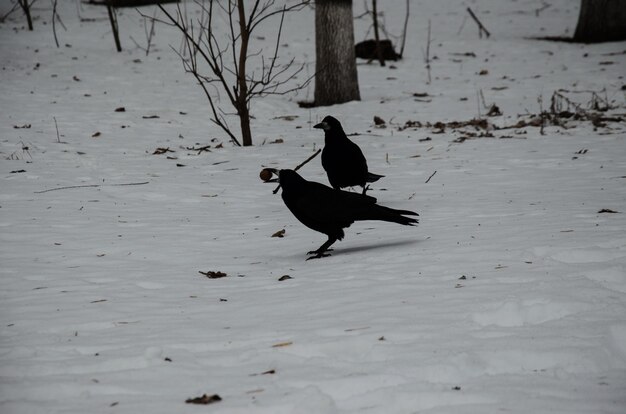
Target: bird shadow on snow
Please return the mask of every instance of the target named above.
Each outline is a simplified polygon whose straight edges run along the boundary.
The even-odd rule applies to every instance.
[[[407,239],[403,240],[390,241],[379,243],[373,243],[365,245],[360,245],[352,247],[343,248],[336,246],[332,246],[331,256],[319,259],[311,260],[313,262],[320,260],[328,259],[334,257],[340,257],[354,253],[364,252],[381,249],[404,246],[409,246],[421,242],[421,240],[415,239]]]

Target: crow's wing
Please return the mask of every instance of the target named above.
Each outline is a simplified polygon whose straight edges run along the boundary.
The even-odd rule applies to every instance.
[[[358,212],[366,206],[375,206],[376,199],[370,196],[333,189],[316,182],[307,182],[306,187],[300,191],[296,197],[288,197],[284,199],[286,205],[298,220],[311,229],[339,238],[343,237],[342,229],[350,226],[361,214]]]
[[[322,164],[328,175],[329,180],[334,187],[343,187],[357,185],[364,185],[367,179],[367,173],[368,169],[366,160],[360,148],[355,143],[344,137],[345,138],[329,141],[322,152]]]

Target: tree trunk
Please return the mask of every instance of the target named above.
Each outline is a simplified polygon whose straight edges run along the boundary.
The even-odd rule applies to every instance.
[[[593,43],[626,40],[626,0],[581,0],[581,4],[579,17],[575,33],[573,38],[574,42]]]
[[[252,146],[252,138],[250,124],[250,120],[249,109],[246,103],[244,101],[238,109],[238,115],[240,119],[240,127],[242,135],[242,146]]]
[[[249,30],[246,21],[244,0],[238,0],[237,4],[239,20],[240,40],[241,41],[239,58],[237,68],[237,102],[236,106],[240,120],[240,124],[242,136],[242,142],[243,146],[252,146],[252,139],[250,127],[250,119],[248,103],[248,86],[246,76],[246,69],[247,53],[249,42]]]
[[[316,0],[315,22],[316,40],[316,67],[314,101],[316,106],[322,106],[342,103],[354,100],[360,100],[355,52],[352,6],[352,0]]]
[[[122,52],[122,49],[119,37],[119,30],[117,22],[117,17],[115,9],[109,4],[107,5],[108,14],[112,31],[114,38],[115,43],[117,52]]]

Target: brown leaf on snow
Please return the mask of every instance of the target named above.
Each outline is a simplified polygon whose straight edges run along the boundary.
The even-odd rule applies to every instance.
[[[274,237],[283,238],[285,235],[286,230],[284,229],[282,229],[278,231],[271,235],[271,237]]]
[[[153,153],[153,155],[157,155],[164,154],[168,152],[176,152],[172,150],[171,151],[169,147],[158,147]]]
[[[214,279],[226,277],[227,275],[226,273],[219,271],[209,271],[205,272],[199,271],[199,273],[205,276],[210,279]]]
[[[222,401],[222,399],[218,394],[214,394],[209,396],[206,394],[201,395],[203,396],[187,399],[185,402],[189,404],[193,404],[206,405],[221,401]]]
[[[293,344],[293,342],[291,341],[285,341],[287,342],[283,342],[272,345],[272,348],[276,348],[289,346]]]
[[[288,275],[284,275],[282,276],[277,280],[280,281],[284,281],[289,279],[293,279],[294,278]]]

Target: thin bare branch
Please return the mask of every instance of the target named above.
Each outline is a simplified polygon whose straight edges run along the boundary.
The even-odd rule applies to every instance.
[[[1,16],[0,17],[0,23],[3,23],[9,15],[13,13],[20,5],[20,3],[19,2],[15,2],[13,6],[8,12]]]
[[[406,10],[404,23],[402,35],[402,41],[399,55],[400,55],[402,58],[405,45],[409,18],[410,13],[409,12],[409,8],[410,0],[406,0]]]
[[[252,33],[255,28],[261,23],[265,20],[269,18],[278,14],[283,13],[294,11],[298,11],[310,4],[310,0],[306,0],[299,3],[289,6],[285,6],[284,9],[279,9],[264,15],[259,15],[258,19],[249,26],[249,32]]]
[[[236,101],[235,97],[230,90],[229,85],[223,74],[222,67],[220,64],[221,57],[221,53],[216,54],[211,39],[207,42],[209,46],[209,54],[206,53],[188,28],[182,16],[179,5],[177,5],[177,17],[172,16],[160,3],[158,6],[174,26],[180,30],[189,43],[189,49],[190,53],[199,53],[207,64],[223,85],[226,92],[231,103]]]
[[[482,35],[483,31],[488,39],[490,37],[490,33],[484,26],[471,9],[470,7],[466,7],[468,8],[466,9],[474,21],[475,21],[479,28],[479,37],[482,38]]]
[[[52,10],[53,8],[52,17],[52,26],[55,43],[57,48],[59,48],[60,47],[57,35],[56,28],[57,7],[57,0],[51,0],[52,2]]]

